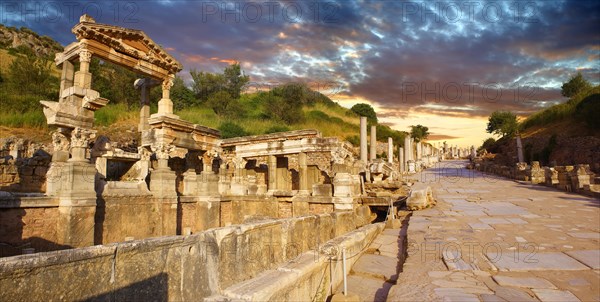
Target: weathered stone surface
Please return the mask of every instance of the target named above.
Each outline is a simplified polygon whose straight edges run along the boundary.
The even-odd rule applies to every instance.
[[[557,289],[554,285],[548,281],[544,279],[531,277],[527,278],[519,278],[515,277],[501,276],[497,275],[492,277],[499,285],[503,286],[522,287],[526,288],[549,289]]]
[[[354,274],[362,275],[371,277],[379,279],[383,281],[388,281],[393,283],[398,277],[398,259],[381,255],[365,254],[356,262],[352,270]]]
[[[568,251],[565,253],[583,263],[593,269],[600,269],[600,250],[588,250],[584,251]]]
[[[580,300],[574,295],[571,292],[551,289],[534,289],[532,290],[542,302],[579,302]]]
[[[548,270],[585,270],[589,268],[572,258],[562,253],[537,253],[533,254],[526,252],[519,252],[515,253],[511,251],[500,254],[491,252],[486,254],[487,258],[500,270],[517,271]]]

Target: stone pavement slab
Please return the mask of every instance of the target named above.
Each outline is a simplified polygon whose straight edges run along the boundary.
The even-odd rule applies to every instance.
[[[370,278],[366,278],[362,276],[350,275],[347,279],[348,292],[353,294],[357,294],[361,299],[363,301],[385,301],[387,298],[388,292],[392,285],[380,279]]]
[[[386,256],[381,255],[367,254],[363,254],[357,261],[352,268],[352,273],[359,275],[367,276],[380,279],[382,281],[390,281],[394,282],[398,278],[397,274],[398,258],[394,258]]]
[[[583,263],[593,269],[600,269],[600,250],[587,250],[583,251],[568,251],[565,253]]]
[[[506,251],[502,253],[490,252],[486,254],[488,260],[501,271],[524,271],[547,270],[587,270],[589,268],[578,261],[562,253],[535,253],[519,251]]]
[[[581,302],[578,298],[569,291],[565,291],[549,289],[534,289],[532,290],[542,302]]]
[[[504,286],[520,287],[527,288],[550,289],[557,289],[554,285],[545,279],[532,277],[522,278],[513,277],[496,275],[492,277],[499,285]]]

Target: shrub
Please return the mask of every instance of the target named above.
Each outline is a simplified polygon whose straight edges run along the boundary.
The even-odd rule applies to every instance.
[[[281,125],[276,125],[271,127],[264,132],[264,134],[268,134],[273,133],[290,131],[291,130],[289,127]]]
[[[228,138],[239,137],[248,135],[248,133],[240,126],[239,125],[232,122],[223,122],[219,127],[219,129],[221,133],[221,137],[224,138]]]

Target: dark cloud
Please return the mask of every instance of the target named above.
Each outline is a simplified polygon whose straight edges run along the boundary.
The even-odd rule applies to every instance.
[[[448,2],[364,1],[283,1],[275,2],[241,1],[164,1],[95,2],[87,1],[55,2],[33,1],[3,1],[0,5],[1,23],[14,26],[27,26],[44,35],[49,35],[65,45],[75,40],[70,30],[84,10],[101,22],[143,30],[184,64],[186,70],[219,71],[232,61],[240,61],[253,81],[336,81],[345,87],[341,94],[345,97],[363,98],[381,107],[380,117],[407,118],[409,113],[435,113],[443,116],[478,117],[486,116],[495,110],[511,110],[522,116],[565,99],[560,96],[560,85],[578,70],[595,83],[600,83],[600,68],[597,61],[600,56],[600,4],[596,1],[492,1]],[[38,6],[38,18],[25,12]],[[467,5],[472,5],[472,17]]]

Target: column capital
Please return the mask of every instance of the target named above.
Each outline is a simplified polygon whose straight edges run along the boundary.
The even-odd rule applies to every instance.
[[[87,63],[91,62],[91,60],[93,53],[87,49],[85,48],[81,50],[79,54],[79,61],[82,62],[87,62]]]

